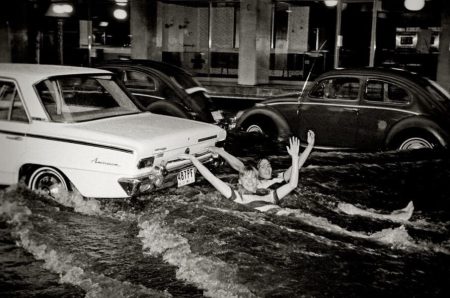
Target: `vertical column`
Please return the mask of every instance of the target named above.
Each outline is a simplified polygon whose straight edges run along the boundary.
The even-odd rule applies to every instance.
[[[336,30],[335,39],[334,60],[334,67],[335,69],[339,67],[340,65],[340,49],[342,46],[343,38],[341,34],[342,13],[342,0],[338,0],[337,6],[336,9]]]
[[[0,62],[11,62],[11,48],[10,41],[9,24],[7,21],[3,21],[0,25],[0,40],[2,40],[2,42],[0,42]]]
[[[29,30],[29,26],[27,22],[28,13],[26,0],[16,0],[13,5],[9,7],[7,22],[3,23],[2,25],[5,31],[3,31],[8,37],[8,39],[1,40],[1,43],[9,42],[9,44],[2,47],[2,49],[8,50],[9,48],[10,53],[6,55],[10,60],[9,62],[21,62],[21,63],[30,61],[29,44],[28,36]]]
[[[379,3],[378,5],[378,0],[373,0],[372,15],[371,36],[370,47],[369,66],[372,67],[374,66],[375,55],[376,51],[376,43],[377,25],[377,21],[378,9]]]
[[[437,74],[437,82],[450,92],[450,1],[442,1],[443,9],[441,15],[441,26],[438,63]]]
[[[162,50],[160,46],[158,48],[157,41],[158,35],[157,27],[158,15],[157,11],[158,5],[158,1],[134,0],[130,2],[130,31],[132,38],[131,57],[135,59],[151,59],[161,61],[162,59]]]
[[[270,0],[242,0],[240,8],[240,24],[239,59],[238,84],[245,85],[252,85],[268,83],[269,79],[270,45],[271,19],[271,12],[272,4]]]
[[[57,21],[57,45],[58,59],[58,63],[62,65],[64,64],[64,20],[61,18],[60,17]]]

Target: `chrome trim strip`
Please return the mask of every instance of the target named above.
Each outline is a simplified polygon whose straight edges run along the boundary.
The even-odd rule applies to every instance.
[[[15,132],[3,130],[0,130],[0,133],[12,135],[25,137],[26,135],[25,133]]]
[[[217,137],[217,135],[212,135],[214,136],[210,136],[198,139],[197,142],[202,142],[208,140],[213,139]]]
[[[145,94],[133,92],[132,91],[132,95],[146,97],[154,98],[159,99],[164,99],[166,98],[158,96]]]
[[[259,102],[266,99],[267,98],[261,97],[255,97],[249,96],[250,97],[245,96],[231,95],[229,95],[211,94],[213,93],[209,94],[211,98],[226,99],[241,99],[258,101]]]
[[[40,135],[30,134],[26,134],[27,137],[42,139],[53,141],[69,143],[87,146],[95,147],[112,150],[118,151],[126,153],[132,154],[135,152],[132,150],[118,147],[106,145],[98,144],[87,142],[68,139],[62,138],[44,136]]]
[[[41,121],[49,122],[47,121],[49,120],[42,118],[36,117],[32,117],[32,120]]]
[[[185,92],[188,94],[190,94],[201,91],[206,92],[208,92],[206,88],[202,87],[193,87],[185,89]]]
[[[384,110],[388,110],[393,111],[402,112],[414,115],[421,115],[421,113],[396,108],[384,107],[374,106],[349,104],[345,104],[323,103],[317,103],[303,102],[300,104],[305,105],[315,105],[328,106],[332,106],[348,108],[370,109]],[[283,105],[292,105],[295,103],[289,102],[279,102],[275,103],[269,103],[265,104],[266,106]]]

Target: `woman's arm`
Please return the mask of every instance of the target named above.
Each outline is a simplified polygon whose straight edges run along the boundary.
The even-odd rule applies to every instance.
[[[213,153],[217,153],[219,155],[234,169],[239,172],[243,171],[244,167],[244,166],[243,162],[223,149],[224,148],[220,148],[213,146],[208,148],[209,151]]]
[[[212,185],[224,196],[227,198],[230,198],[232,194],[232,190],[230,186],[218,178],[207,169],[195,156],[187,154],[183,154],[179,156],[180,158],[189,159],[198,170],[203,177]]]
[[[279,199],[281,199],[284,197],[297,187],[298,183],[299,169],[299,156],[298,156],[300,148],[300,144],[299,140],[295,137],[291,137],[293,138],[290,138],[290,146],[286,148],[288,152],[291,156],[292,160],[292,166],[291,175],[288,183],[278,188],[276,191]]]
[[[307,135],[308,145],[299,157],[298,168],[299,169],[303,166],[310,154],[314,146],[315,140],[315,135],[313,131],[309,130]],[[288,182],[290,178],[292,169],[292,167],[289,167],[283,174],[283,176],[284,180]]]

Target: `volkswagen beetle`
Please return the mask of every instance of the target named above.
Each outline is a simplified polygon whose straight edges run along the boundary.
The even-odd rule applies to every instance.
[[[298,93],[266,100],[242,112],[236,120],[236,127],[248,132],[263,133],[273,138],[285,138],[293,134],[304,140],[307,130],[313,130],[316,134],[316,147],[320,149],[377,151],[382,150],[400,150],[420,148],[447,148],[449,143],[450,121],[450,94],[435,82],[406,71],[395,69],[364,68],[366,69],[343,69],[326,72],[317,78],[302,96]]]

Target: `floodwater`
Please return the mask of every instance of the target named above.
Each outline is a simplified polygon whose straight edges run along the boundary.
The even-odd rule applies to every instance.
[[[391,297],[450,297],[450,160],[448,152],[413,151],[409,152],[366,153],[320,152],[314,151],[300,172],[299,187],[282,201],[281,209],[271,213],[262,213],[225,200],[202,178],[193,185],[163,190],[134,199],[104,200],[87,199],[75,194],[52,200],[18,185],[2,190],[0,197],[0,296],[5,297],[328,297]],[[250,138],[230,138],[229,151],[250,162],[262,155],[268,155],[275,169],[286,169],[291,160],[277,145]],[[412,201],[415,209],[409,219],[385,216],[395,210],[403,208]],[[214,171],[225,181],[234,183],[238,177],[230,168],[223,166]],[[362,215],[347,213],[359,207]]]

